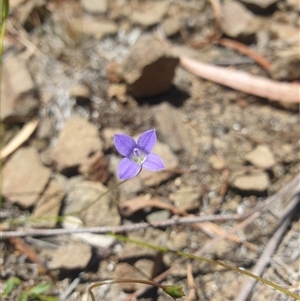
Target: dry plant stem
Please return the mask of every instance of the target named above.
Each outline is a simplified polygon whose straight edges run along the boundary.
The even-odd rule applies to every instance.
[[[276,249],[280,242],[282,237],[286,231],[291,221],[293,212],[295,212],[295,209],[299,203],[300,199],[299,194],[296,194],[291,201],[285,210],[283,215],[281,218],[278,228],[266,246],[265,249],[260,258],[257,262],[252,272],[253,273],[258,276],[262,274],[264,269],[269,263],[272,255]],[[246,301],[254,286],[256,282],[256,279],[249,278],[237,297],[236,297],[235,301]]]
[[[252,75],[246,72],[225,68],[204,63],[183,56],[179,58],[181,66],[196,75],[239,91],[276,101],[283,101],[295,103],[300,103],[300,85],[297,83],[285,83],[272,80],[262,77]]]
[[[65,234],[84,233],[93,233],[97,234],[116,233],[131,232],[133,231],[155,227],[166,227],[176,225],[196,223],[208,221],[216,221],[220,222],[236,220],[241,220],[247,217],[248,215],[243,215],[236,214],[232,215],[228,215],[224,216],[219,215],[199,216],[191,216],[173,219],[168,219],[162,222],[144,223],[133,224],[116,226],[110,226],[94,227],[74,229],[30,229],[18,231],[0,231],[0,238],[18,237],[35,236],[48,236]]]
[[[115,280],[110,280],[97,282],[89,286],[88,291],[92,299],[92,301],[96,301],[94,293],[92,291],[95,287],[99,287],[100,286],[109,284],[126,283],[139,283],[157,287],[163,289],[164,291],[167,287],[166,285],[162,285],[153,281],[149,280],[133,279],[117,279]]]
[[[0,159],[4,159],[12,153],[26,141],[31,135],[35,130],[38,124],[38,119],[34,118],[29,122],[25,125],[23,127],[13,139],[7,144],[2,148],[1,152]]]
[[[286,195],[290,193],[295,193],[299,192],[300,173],[293,180],[280,189],[281,190],[274,195],[266,199],[264,203],[260,204],[248,213],[241,215],[235,214],[222,216],[218,215],[200,216],[191,216],[174,219],[170,219],[160,222],[153,222],[152,224],[146,223],[141,223],[129,225],[111,226],[95,227],[75,229],[30,229],[18,231],[0,231],[0,238],[18,237],[35,236],[48,236],[73,233],[96,233],[100,234],[111,233],[118,233],[129,232],[141,229],[146,229],[152,227],[164,227],[176,225],[195,223],[210,221],[217,221],[219,222],[237,220],[235,221],[244,220],[256,212],[264,212],[268,210],[268,206],[277,200],[281,199]]]
[[[242,53],[246,55],[252,59],[258,64],[262,67],[268,72],[269,72],[271,65],[271,63],[265,58],[257,52],[253,50],[246,45],[242,43],[233,40],[222,38],[217,41],[218,45],[219,44],[226,47],[229,47]]]

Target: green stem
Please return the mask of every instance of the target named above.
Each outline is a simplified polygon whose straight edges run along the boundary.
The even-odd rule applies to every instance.
[[[123,242],[131,243],[149,248],[163,253],[167,253],[169,252],[175,254],[180,257],[188,258],[194,260],[203,261],[214,265],[218,265],[241,274],[245,275],[272,287],[277,290],[287,295],[288,296],[292,297],[296,300],[300,300],[300,297],[293,293],[283,288],[277,284],[249,272],[221,262],[210,259],[204,257],[186,253],[179,251],[174,251],[169,249],[165,247],[158,246],[143,242],[131,239],[124,236],[111,233],[110,235]]]

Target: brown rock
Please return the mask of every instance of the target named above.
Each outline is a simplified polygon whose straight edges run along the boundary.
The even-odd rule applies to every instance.
[[[100,0],[102,1],[94,0],[81,0],[81,4],[85,11],[92,14],[102,14],[107,12],[108,6],[108,1],[106,0]]]
[[[140,9],[135,9],[131,15],[130,16],[132,22],[139,25],[146,27],[149,27],[159,23],[167,12],[169,4],[167,1],[151,1],[144,3]]]
[[[74,18],[70,20],[71,24],[76,31],[81,33],[85,35],[91,36],[99,40],[100,40],[106,36],[113,35],[117,33],[118,28],[116,24],[110,21],[104,20],[105,21],[101,21],[94,19],[80,19]]]
[[[233,175],[230,182],[232,187],[241,191],[243,191],[249,193],[260,193],[265,192],[268,188],[270,183],[269,180],[268,174],[265,172],[254,172],[250,174],[238,175]]]
[[[85,85],[78,85],[71,87],[71,88],[69,92],[71,97],[75,98],[77,104],[80,105],[84,105],[89,103],[91,95],[91,91],[89,87]]]
[[[130,278],[134,279],[147,280],[151,278],[152,278],[151,271],[152,273],[154,263],[153,261],[146,259],[142,259],[134,263],[133,265],[125,262],[118,263],[114,272],[114,279],[123,279],[127,278],[130,274]],[[142,285],[137,283],[132,282],[134,283],[122,283],[118,285],[125,291],[133,291],[138,289],[142,287]]]
[[[110,85],[109,85],[107,93],[109,98],[110,99],[115,98],[119,101],[121,102],[125,102],[127,100],[126,89],[126,85],[122,84],[112,84]]]
[[[270,74],[273,79],[280,80],[287,80],[291,81],[300,79],[300,58],[299,47],[295,47],[288,50],[279,52],[276,54],[276,58],[273,61],[270,70]]]
[[[21,56],[13,56],[4,61],[2,73],[3,72],[1,84],[1,120],[6,123],[9,122],[21,122],[26,121],[36,115],[39,103],[36,89],[33,81],[24,61]]]
[[[226,164],[220,157],[215,154],[214,154],[209,157],[209,162],[213,169],[218,170],[222,170],[226,165]]]
[[[170,195],[170,200],[175,203],[173,204],[181,210],[185,211],[189,211],[194,210],[199,208],[199,201],[201,196],[201,192],[199,188],[191,187],[186,186],[188,187],[183,187],[179,189],[175,194]]]
[[[271,168],[276,162],[273,154],[268,146],[264,145],[259,145],[252,151],[247,154],[246,153],[245,159],[255,166],[259,168]]]
[[[259,28],[258,20],[241,4],[239,2],[231,0],[227,0],[222,7],[222,13],[223,13],[222,17],[221,26],[222,31],[227,35],[234,38],[238,38],[244,40],[250,41],[254,39],[255,34]]]
[[[92,251],[90,246],[79,241],[75,242],[75,241],[63,246],[58,247],[53,253],[52,258],[48,265],[49,269],[66,269],[70,270],[77,269],[84,269],[90,261],[92,255]]]
[[[51,174],[51,170],[43,166],[41,162],[38,154],[35,148],[31,147],[24,147],[17,150],[4,165],[2,172],[3,174],[3,181],[2,194],[9,201],[17,203],[26,208],[31,207],[38,200],[40,193],[42,193],[48,181]]]
[[[175,68],[178,63],[178,58],[172,54],[156,39],[149,35],[141,37],[133,47],[127,57],[122,64],[120,68],[120,73],[127,84],[129,90],[135,97],[139,98],[156,95],[166,91],[170,88],[174,74]]]
[[[166,36],[167,37],[171,37],[175,35],[179,32],[181,24],[180,19],[178,18],[169,18],[165,20],[162,25],[163,27],[164,32]]]
[[[64,214],[68,214],[72,212],[78,212],[79,218],[83,221],[86,226],[91,226],[118,225],[120,222],[120,217],[118,213],[116,205],[113,202],[110,193],[100,198],[101,195],[107,191],[107,188],[103,185],[101,183],[88,181],[82,181],[84,182],[75,183],[74,186],[69,189],[70,191],[67,196],[64,210]],[[94,202],[95,203],[88,208],[86,207],[90,204]],[[98,198],[99,198],[97,201],[95,201]]]
[[[299,0],[287,0],[287,2],[288,6],[299,12],[300,12],[300,4]]]
[[[188,135],[185,129],[179,110],[167,103],[162,103],[154,108],[154,117],[159,130],[163,137],[165,142],[171,147],[174,152],[178,152],[183,151],[187,152],[189,156],[193,157],[194,153],[193,147]]]
[[[98,131],[96,127],[83,118],[77,117],[73,117],[67,121],[59,136],[56,146],[53,148],[51,156],[53,162],[59,171],[65,171],[71,168],[77,168],[82,166],[90,162],[94,158],[98,157],[102,152],[102,143],[99,137]]]
[[[36,223],[33,224],[37,227],[50,227],[50,228],[55,226],[57,222],[54,217],[58,216],[62,201],[65,194],[64,183],[65,179],[63,175],[58,174],[52,179],[51,179],[50,183],[39,200],[38,201],[36,206],[32,215],[33,218],[39,218]],[[42,217],[52,217],[51,219],[47,218]]]

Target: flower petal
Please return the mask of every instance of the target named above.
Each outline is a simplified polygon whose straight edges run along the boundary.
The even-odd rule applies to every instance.
[[[136,163],[127,158],[123,158],[120,162],[118,166],[118,172],[119,178],[122,180],[126,180],[135,177],[140,171],[142,167]]]
[[[138,139],[137,145],[143,150],[149,153],[152,150],[156,143],[156,134],[155,129],[153,129],[147,131],[142,134],[141,135]]]
[[[136,147],[136,143],[133,138],[127,135],[123,134],[115,134],[114,137],[114,143],[116,148],[120,154],[126,157],[129,157],[134,147]]]
[[[156,154],[148,154],[146,159],[142,166],[147,169],[151,171],[156,171],[161,170],[165,168],[163,161],[160,156],[159,156]]]

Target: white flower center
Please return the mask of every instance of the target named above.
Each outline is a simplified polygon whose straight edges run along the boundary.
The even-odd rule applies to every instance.
[[[140,165],[142,165],[145,161],[147,157],[147,154],[140,150],[141,149],[135,148],[134,148],[132,152],[131,160]]]

